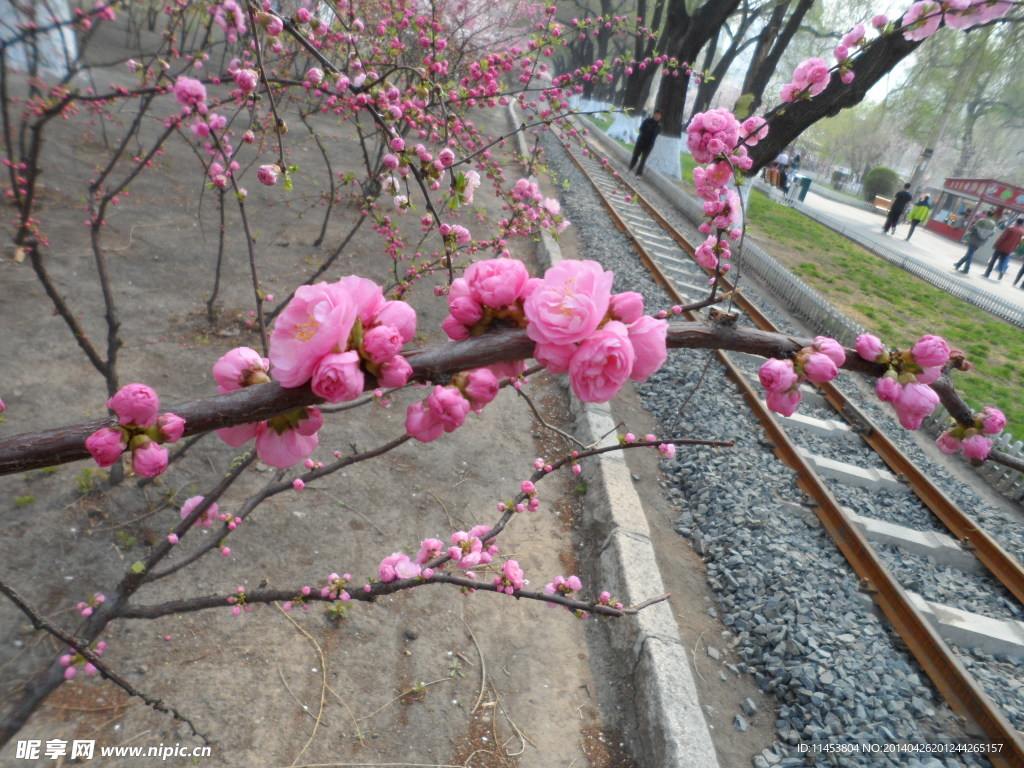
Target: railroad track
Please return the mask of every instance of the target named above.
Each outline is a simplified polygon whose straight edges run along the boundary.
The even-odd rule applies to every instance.
[[[816,514],[860,580],[862,590],[872,598],[950,706],[983,733],[979,741],[1004,746],[984,756],[997,765],[1024,766],[1024,736],[971,675],[955,646],[982,647],[1008,655],[1024,655],[1024,625],[1019,620],[1024,599],[1024,568],[907,458],[856,404],[830,383],[806,392],[801,412],[788,419],[767,411],[754,371],[761,360],[719,351],[718,356],[765,429],[775,453],[797,473],[799,487],[811,500]],[[694,261],[692,245],[655,207],[626,182],[612,177],[609,166],[570,152],[573,163],[590,180],[617,227],[631,239],[644,265],[678,305],[696,304],[709,295],[709,274]],[[985,616],[928,600],[900,585],[890,566],[912,557],[926,557],[964,574],[965,590],[1006,591],[999,599],[1006,609],[1001,616]],[[935,522],[912,526],[879,518],[878,510],[887,495],[910,495],[919,499],[921,513]],[[733,293],[730,308],[742,314],[743,320],[765,330],[778,331],[762,310],[741,293]],[[721,291],[732,291],[732,286],[723,280]],[[865,446],[878,458],[864,457]]]

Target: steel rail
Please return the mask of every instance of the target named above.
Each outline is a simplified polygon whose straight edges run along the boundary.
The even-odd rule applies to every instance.
[[[985,753],[986,757],[999,766],[1024,767],[1024,738],[966,669],[924,615],[910,602],[909,597],[810,463],[806,461],[746,377],[721,349],[715,352],[769,434],[775,454],[798,474],[797,486],[815,501],[815,513],[875,602],[906,643],[920,665],[952,708],[977,726],[991,745],[1001,744],[1001,751]],[[899,451],[892,442],[831,384],[820,386],[829,401],[896,473],[904,478],[921,499],[1019,599],[1024,600],[1024,571],[1019,563],[974,524]],[[568,153],[573,163],[590,180],[617,227],[631,238],[643,263],[676,303],[685,300],[657,264],[657,260],[627,225],[575,155]],[[694,257],[693,247],[631,184],[618,180],[684,250]],[[778,331],[765,315],[725,279],[721,286],[731,291],[734,301],[764,330]],[[693,313],[684,313],[691,319],[697,319]]]

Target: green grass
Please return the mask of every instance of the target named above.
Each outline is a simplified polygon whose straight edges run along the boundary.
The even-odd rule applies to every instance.
[[[927,332],[943,336],[953,347],[963,350],[975,368],[969,373],[954,373],[954,381],[968,403],[977,410],[991,404],[1003,410],[1009,421],[1008,431],[1019,436],[1024,434],[1024,406],[1018,395],[1024,380],[1024,335],[1019,330],[881,260],[845,238],[788,207],[773,202],[757,192],[749,198],[748,234],[846,315],[880,337],[889,346],[905,348]]]

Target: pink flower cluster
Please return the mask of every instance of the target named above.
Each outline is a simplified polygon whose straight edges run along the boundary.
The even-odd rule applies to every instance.
[[[838,369],[846,360],[846,350],[834,339],[818,336],[811,345],[801,349],[792,360],[769,359],[760,367],[758,376],[767,393],[766,402],[770,409],[785,416],[791,416],[795,411],[802,397],[798,387],[806,380],[816,383],[829,382],[838,375]]]
[[[666,342],[667,322],[643,314],[644,308],[643,297],[633,292],[611,294],[613,274],[604,270],[597,262],[566,260],[547,270],[543,278],[531,278],[524,290],[526,297],[523,305],[529,337],[537,343],[533,356],[553,373],[569,373],[570,382],[577,397],[586,402],[604,402],[612,399],[627,380],[643,381],[663,364],[667,357]]]
[[[98,466],[105,467],[113,465],[125,450],[132,450],[132,471],[144,477],[154,477],[165,472],[168,462],[168,454],[161,444],[177,442],[184,434],[185,420],[170,412],[160,413],[159,399],[154,390],[145,385],[135,383],[124,386],[108,400],[107,405],[118,418],[118,425],[101,428],[88,437],[84,443]]]
[[[525,179],[518,179],[510,192],[511,206],[514,215],[508,219],[502,220],[499,224],[506,234],[529,234],[537,226],[559,233],[568,227],[570,222],[562,216],[559,200],[552,198],[546,198],[541,192],[536,181]]]
[[[452,384],[448,386],[437,385],[426,400],[411,404],[408,408],[405,425],[407,433],[421,442],[430,442],[437,439],[444,433],[452,432],[463,424],[470,410],[479,414],[484,407],[496,397],[499,387],[497,377],[491,369],[481,368],[458,374],[452,379]]]
[[[953,29],[963,30],[998,19],[1006,14],[1015,4],[1010,0],[947,0],[943,3],[932,0],[922,0],[913,4],[904,15],[901,21],[904,38],[910,40],[922,40],[934,34],[944,23]]]
[[[990,406],[975,415],[973,425],[969,427],[959,424],[943,432],[936,441],[937,445],[942,452],[951,455],[960,449],[967,458],[980,461],[987,459],[993,444],[992,440],[985,436],[999,434],[1006,425],[1006,416],[998,409]]]
[[[422,541],[418,553],[414,559],[402,552],[396,552],[384,558],[379,565],[378,571],[381,582],[388,583],[399,579],[418,578],[430,579],[434,573],[433,567],[425,567],[428,562],[446,555],[472,577],[471,567],[490,563],[499,550],[493,538],[485,541],[481,538],[492,529],[487,525],[480,525],[472,528],[469,532],[459,531],[452,534],[449,547],[440,539],[428,538]],[[346,573],[343,586],[351,577]],[[337,587],[330,587],[333,591]]]
[[[568,597],[572,596],[574,592],[579,592],[582,588],[582,584],[580,580],[577,576],[573,575],[567,578],[559,575],[551,582],[545,585],[544,593],[550,595],[558,595]],[[572,610],[567,605],[566,610]]]
[[[333,600],[340,600],[343,602],[347,602],[351,600],[351,595],[346,589],[352,578],[351,574],[345,573],[340,575],[336,572],[329,575],[327,581],[327,586],[321,588],[320,593],[321,597]]]
[[[508,560],[503,565],[501,575],[494,577],[493,583],[498,586],[498,591],[512,596],[516,590],[520,590],[529,582],[524,579],[524,572],[516,560]]]
[[[831,76],[830,66],[822,58],[812,57],[800,63],[795,69],[791,81],[783,86],[780,95],[781,102],[792,102],[800,98],[817,96],[828,86]]]
[[[225,33],[228,42],[236,42],[245,32],[247,28],[245,21],[245,13],[235,0],[224,0],[211,9],[215,22]]]
[[[72,648],[66,653],[59,657],[59,662],[65,669],[63,677],[68,681],[76,677],[77,673],[77,669],[80,665],[86,675],[95,675],[98,670],[92,663],[86,661],[85,657]],[[92,649],[97,656],[102,656],[107,646],[106,642],[100,641]]]
[[[728,187],[735,179],[736,168],[747,171],[752,165],[752,160],[747,153],[749,147],[756,145],[767,133],[767,124],[762,117],[750,117],[741,124],[731,112],[725,109],[714,109],[694,116],[687,128],[687,145],[696,161],[707,165],[695,167],[693,174],[697,194],[703,201],[703,213],[706,218],[698,229],[709,238],[695,250],[696,260],[706,269],[726,272],[732,267],[727,263],[731,255],[729,240],[738,240],[742,232],[737,227],[742,221],[742,204],[738,194]]]
[[[492,526],[486,525],[479,525],[471,528],[469,532],[459,531],[453,533],[450,539],[452,545],[448,550],[447,554],[456,563],[458,568],[468,571],[476,566],[489,564],[498,553],[499,549],[493,538],[486,540],[482,538],[490,531]]]
[[[951,351],[944,339],[933,335],[922,336],[908,351],[887,351],[880,340],[871,334],[861,334],[856,341],[857,352],[864,359],[890,366],[890,370],[876,381],[876,393],[881,400],[892,403],[901,425],[908,429],[918,429],[926,416],[930,415],[939,401],[938,395],[928,385],[941,375],[943,366],[950,360]]]
[[[80,613],[83,618],[87,618],[91,616],[95,609],[106,600],[105,595],[101,593],[95,593],[85,601],[77,603],[76,608]]]
[[[314,393],[332,403],[353,400],[365,389],[365,372],[371,373],[384,388],[404,386],[412,372],[411,366],[400,353],[401,347],[416,335],[416,313],[406,302],[385,300],[380,286],[365,278],[349,275],[335,283],[324,282],[300,287],[279,317],[271,334],[269,356],[272,367],[271,375],[285,387],[298,387],[310,381]]]
[[[292,466],[311,454],[319,445],[318,431],[323,423],[322,414],[318,408],[309,407],[294,410],[264,421],[242,424],[217,430],[218,436],[229,445],[238,447],[255,438],[255,448],[260,459],[268,465],[283,468]],[[249,347],[238,347],[225,354],[214,364],[213,375],[218,384],[218,392],[223,393],[271,381],[268,372],[271,362]]]
[[[194,110],[204,115],[207,110],[206,102],[207,94],[205,86],[198,80],[179,75],[173,87],[173,91],[176,101],[184,107],[186,113]]]

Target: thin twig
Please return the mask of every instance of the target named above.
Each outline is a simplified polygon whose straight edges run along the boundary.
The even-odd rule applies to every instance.
[[[520,389],[515,390],[520,398],[524,399],[536,418],[543,427],[559,435],[569,442],[573,443],[582,448],[588,447],[572,435],[548,423],[541,415],[533,403],[531,398]]]
[[[191,720],[159,699],[152,698],[138,689],[111,669],[95,652],[88,647],[88,643],[68,633],[50,622],[36,611],[13,587],[0,580],[0,589],[30,620],[35,629],[44,630],[72,648],[96,668],[101,677],[108,679],[130,695],[139,698],[156,711],[171,715],[175,719],[188,725],[193,735],[203,740],[204,744],[211,745],[211,740],[203,733],[199,731]]]

